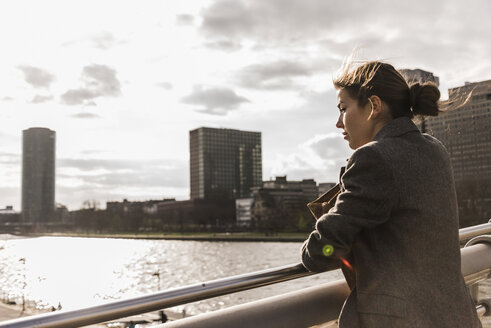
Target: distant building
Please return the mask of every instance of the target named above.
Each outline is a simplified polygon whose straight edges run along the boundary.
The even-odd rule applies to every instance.
[[[106,210],[108,213],[112,213],[121,215],[138,214],[142,214],[143,212],[143,207],[144,203],[139,201],[134,201],[136,202],[129,201],[125,198],[122,202],[114,201],[110,201],[106,202]]]
[[[7,215],[14,214],[16,213],[13,208],[13,206],[6,206],[4,209],[0,209],[0,215]]]
[[[12,206],[6,206],[5,208],[1,209],[0,210],[0,233],[16,233],[20,231],[19,225],[19,221],[20,213],[14,210]]]
[[[438,87],[439,85],[439,77],[434,75],[432,72],[425,71],[420,69],[401,69],[399,71],[409,84],[415,83],[434,82]]]
[[[491,218],[491,80],[481,82],[467,83],[461,87],[449,89],[449,101],[461,98],[472,90],[472,96],[469,102],[458,109],[442,113],[435,117],[431,117],[426,120],[427,132],[439,139],[446,147],[450,154],[456,184],[459,203],[459,213],[462,226],[485,222]]]
[[[253,201],[251,213],[252,225],[256,228],[277,231],[306,231],[311,229],[314,220],[307,207],[307,203],[318,197],[318,190],[316,182],[312,179],[307,179],[300,181],[288,181],[284,175],[271,181],[267,181],[263,182],[263,186],[259,188],[253,188]]]
[[[55,217],[55,154],[56,132],[46,128],[30,128],[23,131],[23,149],[22,172],[22,221],[25,223],[40,224],[52,221]]]
[[[160,228],[161,231],[198,231],[209,230],[218,231],[227,229],[235,226],[235,200],[218,200],[194,199],[192,200],[162,202],[158,204],[158,216],[161,223]]]
[[[124,198],[122,202],[114,201],[110,201],[106,202],[106,211],[109,213],[123,215],[133,215],[131,214],[139,215],[143,214],[150,215],[156,215],[158,211],[158,204],[165,202],[174,202],[176,199],[172,198],[167,199],[165,198],[161,200],[135,201],[129,201]]]
[[[236,199],[236,221],[238,226],[243,227],[248,227],[251,225],[252,215],[251,216],[253,202],[253,198],[242,198],[240,199]]]
[[[319,190],[318,192],[318,187],[314,179],[304,179],[300,181],[287,181],[287,176],[276,176],[275,180],[265,181],[263,183],[263,188],[266,189],[294,190],[300,190],[301,192],[307,199],[312,200],[316,199],[318,196]]]
[[[214,199],[227,198],[231,199],[249,197],[251,188],[261,186],[262,176],[261,133],[228,129],[219,129],[203,127],[190,131],[190,187],[191,199]]]
[[[72,223],[70,219],[70,214],[68,209],[65,205],[57,203],[55,207],[56,207],[55,213],[56,215],[56,221],[63,223]]]

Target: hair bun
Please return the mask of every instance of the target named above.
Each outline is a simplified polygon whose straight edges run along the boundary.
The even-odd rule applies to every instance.
[[[432,82],[426,82],[422,84],[417,82],[411,85],[409,90],[410,94],[410,103],[412,110],[415,115],[422,115],[437,116],[439,111],[438,105],[438,101],[440,97],[440,93],[438,87]]]

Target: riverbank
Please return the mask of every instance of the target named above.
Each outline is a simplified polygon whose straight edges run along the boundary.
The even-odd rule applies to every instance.
[[[22,311],[22,307],[20,305],[16,305],[6,304],[2,302],[0,302],[0,321],[4,321],[14,319],[16,319],[20,317],[32,315],[33,313]]]
[[[48,236],[59,237],[72,237],[95,238],[131,239],[167,240],[179,240],[202,241],[214,241],[221,242],[225,241],[236,242],[301,242],[307,239],[308,235],[307,233],[282,233],[270,234],[260,233],[243,232],[239,233],[170,233],[166,234],[162,233],[139,233],[133,234],[129,233],[125,234],[91,233],[36,233],[24,234],[25,236],[32,237]]]

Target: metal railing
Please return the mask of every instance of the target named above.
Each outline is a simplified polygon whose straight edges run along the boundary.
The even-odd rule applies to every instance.
[[[66,328],[77,327],[99,323],[158,310],[218,296],[303,277],[314,274],[308,271],[300,264],[295,264],[216,280],[155,293],[76,310],[64,311],[37,315],[8,321],[0,322],[0,328],[53,327],[62,327]],[[487,223],[476,226],[459,230],[459,239],[464,240],[483,234],[491,233],[491,223]],[[489,276],[491,265],[482,268],[473,261],[472,271],[467,274],[463,272],[464,276],[468,275],[473,283]],[[476,245],[468,248],[478,249],[478,258],[482,258],[482,245]],[[463,268],[465,262],[463,257]]]
[[[460,241],[463,241],[474,237],[480,235],[484,234],[491,233],[491,220],[489,220],[489,223],[486,223],[478,225],[468,227],[460,229],[459,232],[459,237]]]
[[[330,283],[260,300],[175,321],[161,325],[156,325],[151,328],[223,328],[227,327],[242,328],[252,327],[257,328],[269,328],[276,327],[287,328],[310,327],[317,325],[324,327],[337,327],[334,322],[338,319],[341,308],[350,292],[344,278]],[[461,271],[468,286],[477,286],[477,283],[491,277],[491,244],[478,243],[461,249],[462,267]],[[479,300],[476,310],[479,316],[491,315],[491,299]]]

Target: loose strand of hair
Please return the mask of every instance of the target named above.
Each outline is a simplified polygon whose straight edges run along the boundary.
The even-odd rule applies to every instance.
[[[439,101],[439,113],[442,113],[457,110],[467,105],[470,101],[476,88],[476,86],[469,91],[465,91],[462,87],[456,89],[456,95],[452,97],[452,99],[449,98],[448,100]]]

